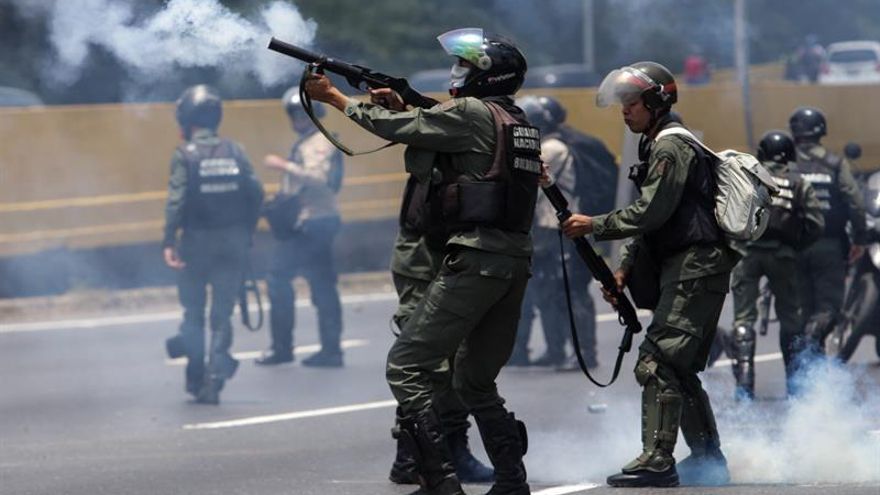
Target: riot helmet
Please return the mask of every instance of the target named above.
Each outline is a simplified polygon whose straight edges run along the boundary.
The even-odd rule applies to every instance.
[[[522,86],[527,68],[526,60],[523,54],[511,41],[496,35],[484,35],[482,28],[463,28],[446,32],[437,38],[446,53],[458,58],[452,68],[449,93],[454,97],[470,96],[479,98],[493,96],[505,96],[515,94]]]
[[[193,127],[209,129],[216,131],[222,118],[222,101],[217,91],[213,87],[203,84],[190,87],[184,91],[177,101],[175,115],[177,121],[185,136],[188,140]]]
[[[596,97],[596,105],[603,108],[615,104],[628,105],[639,99],[644,103],[645,107],[658,117],[669,112],[672,105],[677,102],[677,87],[672,73],[664,66],[654,62],[646,61],[633,64],[610,72],[603,80],[599,87]]]
[[[820,138],[827,134],[827,129],[826,120],[821,111],[815,108],[807,107],[799,107],[791,116],[789,120],[789,126],[795,140],[804,141],[818,142]]]
[[[299,86],[294,86],[286,90],[282,98],[282,102],[289,117],[292,119],[300,115],[306,117],[300,97],[300,91]],[[324,106],[319,102],[313,100],[312,107],[315,118],[322,118],[326,113]]]
[[[764,134],[759,143],[757,151],[757,157],[759,161],[771,161],[782,164],[794,161],[796,160],[794,142],[786,133],[776,130],[772,130]]]
[[[542,134],[547,134],[555,130],[565,121],[567,113],[558,100],[552,97],[546,96],[536,96],[531,95],[516,99],[516,105],[520,107],[524,112],[528,121],[533,125],[539,128]]]

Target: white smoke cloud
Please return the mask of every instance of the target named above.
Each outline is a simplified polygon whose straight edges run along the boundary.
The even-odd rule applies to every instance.
[[[287,2],[276,0],[260,8],[258,18],[247,19],[223,6],[218,0],[169,0],[162,10],[149,16],[138,16],[133,2],[126,0],[56,0],[46,12],[50,17],[50,38],[58,59],[48,69],[55,80],[63,84],[74,82],[79,77],[90,52],[95,47],[100,47],[115,56],[140,80],[158,80],[178,67],[218,67],[230,73],[252,73],[266,86],[278,84],[292,75],[295,67],[292,60],[268,51],[266,47],[271,36],[276,35],[294,44],[308,46],[313,42],[317,26],[314,20],[305,20],[295,7]]]
[[[728,460],[733,483],[796,484],[880,483],[880,397],[876,375],[862,374],[859,367],[845,367],[819,362],[804,373],[801,383],[804,395],[791,401],[760,398],[753,402],[736,403],[732,398],[733,382],[728,366],[703,374],[702,379],[716,412],[723,450]],[[589,404],[607,403],[607,413],[587,414],[575,425],[552,430],[531,429],[530,448],[526,463],[530,479],[544,483],[594,483],[604,485],[605,477],[616,472],[640,452],[640,406],[638,392],[633,388],[631,396],[609,395],[605,391],[573,402],[573,411],[586,411]],[[680,435],[675,458],[681,460],[691,453]],[[760,369],[758,379],[769,378],[769,370]]]

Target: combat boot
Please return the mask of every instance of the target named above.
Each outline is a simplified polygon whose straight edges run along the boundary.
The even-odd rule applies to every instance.
[[[392,438],[396,441],[396,455],[389,474],[389,480],[396,484],[417,484],[419,483],[415,460],[404,444],[404,442],[401,438],[401,429],[400,422],[403,415],[400,407],[397,408],[395,425],[391,429]]]
[[[661,449],[643,452],[640,456],[622,468],[621,473],[607,477],[607,484],[613,487],[673,487],[679,485],[679,477],[677,473],[674,459],[671,453]]]
[[[528,476],[522,459],[528,448],[528,440],[526,428],[523,422],[516,420],[513,413],[506,412],[504,416],[491,419],[475,415],[476,420],[487,452],[495,469],[495,482],[486,495],[530,495],[530,488],[526,481]]]
[[[686,458],[677,464],[677,470],[681,484],[692,486],[721,486],[729,483],[730,477],[726,459],[718,446],[714,445],[704,450],[695,450]]]
[[[201,404],[206,404],[215,405],[219,404],[219,394],[223,387],[224,381],[218,378],[206,377],[202,384],[202,385],[196,396],[195,402]]]
[[[417,414],[414,418],[408,417],[401,420],[400,441],[415,461],[420,489],[411,495],[465,495],[455,471],[438,418],[431,407]]]
[[[259,366],[272,366],[281,364],[294,362],[294,356],[292,352],[281,352],[274,350],[267,351],[260,357],[255,360],[255,364]]]
[[[446,439],[455,468],[458,477],[461,482],[468,483],[488,483],[494,481],[494,471],[475,458],[470,449],[466,429],[462,429],[447,434]]]

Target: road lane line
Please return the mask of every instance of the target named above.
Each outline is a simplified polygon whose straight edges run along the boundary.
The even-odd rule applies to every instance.
[[[564,495],[584,491],[593,489],[602,485],[589,483],[591,484],[566,485],[549,488],[534,492],[532,492],[532,495]]]
[[[760,355],[755,356],[754,360],[757,364],[757,362],[766,362],[778,360],[782,360],[783,356],[781,352],[777,353],[773,353]],[[730,365],[734,362],[732,359],[722,359],[717,361],[713,364],[713,368],[718,367]]]
[[[0,334],[68,329],[90,329],[108,326],[169,321],[179,321],[182,316],[182,310],[166,312],[91,318],[8,324],[0,325]],[[346,304],[356,304],[370,302],[393,301],[398,299],[395,292],[381,292],[375,293],[346,295],[341,297],[341,303]],[[311,306],[311,301],[307,299],[297,299],[296,308],[302,308]],[[264,309],[268,310],[270,305],[264,302]]]
[[[239,360],[251,360],[262,356],[264,351],[244,351],[231,354],[233,357]],[[342,349],[356,348],[365,346],[369,344],[369,340],[359,339],[343,340],[340,344]],[[305,354],[319,351],[322,348],[320,344],[296,346],[292,350],[295,355]],[[187,362],[187,358],[179,358],[177,359],[166,359],[165,364],[169,366],[184,366]]]
[[[46,321],[9,324],[0,324],[0,334],[60,330],[92,329],[110,326],[127,325],[145,323],[153,323],[167,321],[179,321],[182,314],[181,310],[155,313],[113,316],[92,318]],[[341,297],[341,303],[346,304],[358,304],[363,303],[393,301],[397,300],[397,294],[393,292],[380,292],[376,293],[346,295]],[[597,322],[617,321],[617,313],[605,313],[597,315]],[[297,299],[296,308],[303,308],[311,306],[311,301],[307,299]],[[640,318],[650,316],[652,312],[640,309],[637,314]],[[264,302],[264,310],[268,310],[270,305]]]
[[[300,419],[333,415],[383,408],[397,407],[397,400],[384,400],[350,405],[278,414],[251,417],[224,421],[188,424],[183,425],[183,430],[194,430],[219,429],[263,424]]]

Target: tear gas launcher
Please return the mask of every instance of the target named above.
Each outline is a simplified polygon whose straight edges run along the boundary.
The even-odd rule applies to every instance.
[[[370,89],[390,88],[399,94],[405,103],[414,107],[429,108],[437,104],[436,100],[425,96],[412,89],[406,79],[392,76],[378,72],[366,67],[354,64],[313,52],[277,39],[272,37],[268,46],[269,49],[287,56],[301,60],[318,71],[324,70],[344,77],[351,86],[363,91]]]
[[[594,249],[585,236],[573,239],[578,254],[593,275],[595,279],[599,281],[604,289],[615,297],[617,301],[615,308],[618,314],[618,321],[625,329],[620,345],[617,359],[611,380],[606,384],[602,384],[593,379],[589,372],[581,355],[577,334],[574,327],[574,319],[571,310],[570,295],[568,289],[565,294],[569,300],[569,315],[571,323],[573,340],[575,352],[582,370],[590,381],[601,387],[609,385],[615,381],[619,373],[623,355],[631,350],[633,335],[641,331],[642,327],[634,306],[626,295],[618,289],[612,272],[604,260]],[[573,215],[568,208],[568,202],[563,194],[555,184],[542,188],[546,196],[556,211],[556,215],[561,224]],[[567,274],[563,263],[563,268],[567,287]]]

